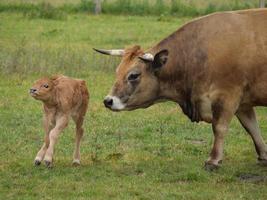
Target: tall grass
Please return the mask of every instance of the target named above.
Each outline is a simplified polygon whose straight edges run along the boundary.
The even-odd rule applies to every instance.
[[[236,10],[246,9],[250,8],[257,7],[257,3],[252,1],[245,1],[235,0],[231,2],[233,3],[227,4],[219,4],[219,5],[213,2],[211,2],[203,9],[199,11],[201,12],[197,14],[203,15],[219,11]]]
[[[65,12],[54,7],[51,4],[43,2],[38,6],[37,6],[33,9],[25,11],[24,10],[24,15],[30,18],[35,18],[52,19],[61,20],[66,18],[66,14]]]
[[[114,70],[118,63],[118,59],[110,57],[106,57],[104,58],[97,54],[92,51],[90,47],[85,48],[85,47],[72,44],[61,44],[60,46],[56,46],[51,44],[38,43],[31,43],[27,41],[24,38],[16,43],[17,47],[10,49],[0,50],[0,73],[5,74],[43,74],[64,73],[68,70],[68,74],[74,75],[81,71],[85,71],[89,69],[89,68],[93,68],[98,71],[110,72]],[[56,30],[52,30],[53,32]]]
[[[217,11],[231,10],[235,10],[256,7],[258,2],[259,1],[254,0],[250,1],[246,0],[236,0],[228,2],[220,1],[207,1],[204,6],[199,6],[195,1],[173,0],[168,1],[160,0],[156,0],[152,2],[149,0],[115,0],[111,1],[105,0],[102,3],[102,12],[108,14],[119,14],[142,15],[161,15],[192,16],[196,16],[206,14]],[[35,18],[35,17],[51,19],[60,19],[64,18],[64,13],[77,13],[81,12],[92,13],[94,12],[94,0],[80,0],[80,2],[75,4],[65,3],[59,6],[55,6],[50,3],[39,3],[35,4],[25,3],[0,3],[0,12],[7,11],[14,12],[22,12],[27,14],[25,15]]]
[[[182,3],[180,0],[172,0],[171,2],[170,13],[175,15],[184,16],[194,16],[198,15],[202,12],[200,8],[199,10],[196,6]]]
[[[67,71],[69,75],[74,75],[80,71],[85,71],[92,68],[98,71],[113,72],[119,61],[119,58],[105,56],[95,53],[91,48],[122,48],[136,44],[140,44],[145,49],[149,47],[177,29],[183,23],[189,19],[185,18],[172,18],[168,21],[158,20],[158,17],[151,16],[147,17],[131,16],[118,16],[106,15],[94,16],[92,15],[86,16],[82,14],[68,15],[68,20],[52,20],[40,19],[30,20],[17,13],[0,13],[1,26],[6,28],[0,31],[0,46],[4,47],[0,49],[0,74],[32,74],[30,73],[41,74],[64,73]],[[151,30],[156,33],[151,36]]]

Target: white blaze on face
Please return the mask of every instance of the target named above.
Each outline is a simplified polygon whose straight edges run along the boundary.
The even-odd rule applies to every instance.
[[[107,96],[113,100],[113,103],[111,107],[112,110],[123,110],[125,108],[125,104],[123,104],[119,98],[115,96]]]

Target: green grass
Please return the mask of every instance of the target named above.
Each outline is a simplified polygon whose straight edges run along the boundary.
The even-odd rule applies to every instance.
[[[3,12],[0,16],[0,105],[0,199],[187,199],[267,199],[266,182],[253,183],[239,180],[239,174],[255,174],[267,177],[267,169],[256,164],[256,154],[251,140],[235,119],[232,123],[230,131],[226,138],[225,145],[225,158],[222,168],[213,173],[206,172],[203,168],[203,162],[208,156],[213,138],[210,125],[204,123],[196,124],[191,123],[174,103],[167,103],[159,104],[147,109],[128,112],[114,113],[104,108],[101,101],[108,92],[114,80],[114,68],[119,60],[91,52],[91,47],[112,48],[120,48],[138,43],[147,48],[178,28],[183,23],[189,18],[161,17],[136,17],[104,15],[100,16],[82,15],[69,15],[63,20],[29,19],[20,14]],[[33,167],[33,160],[42,143],[43,131],[41,124],[42,118],[41,103],[33,99],[28,95],[28,91],[33,81],[44,75],[48,75],[53,73],[63,73],[67,75],[85,79],[91,94],[89,111],[85,121],[85,127],[86,133],[81,146],[82,160],[82,167],[71,167],[74,142],[74,126],[72,122],[61,136],[56,147],[55,158],[55,167],[50,170],[43,166]],[[266,109],[258,109],[258,116],[265,141],[267,138]]]

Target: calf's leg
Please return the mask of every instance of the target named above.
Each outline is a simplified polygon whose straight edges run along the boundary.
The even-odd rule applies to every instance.
[[[80,143],[84,133],[84,131],[82,127],[83,123],[84,116],[82,115],[81,115],[77,117],[73,117],[74,122],[75,120],[76,126],[76,131],[75,142],[75,146],[73,156],[73,164],[76,165],[80,165]]]
[[[45,132],[44,142],[41,148],[38,152],[36,156],[34,161],[35,165],[40,165],[44,157],[46,152],[49,145],[49,133],[52,128],[54,125],[54,114],[46,113],[45,113],[43,121],[43,124]]]
[[[242,125],[246,130],[251,137],[254,143],[257,154],[258,154],[258,158],[259,162],[267,166],[267,147],[261,135],[259,127],[257,121],[254,109],[252,107],[248,107],[246,108],[242,108],[238,109],[236,115]]]
[[[44,143],[41,148],[38,152],[35,158],[34,163],[36,166],[40,165],[42,160],[43,160],[44,156],[49,145],[49,136],[46,132],[44,139],[45,142]]]
[[[51,167],[52,166],[52,162],[54,150],[54,147],[57,141],[59,135],[63,130],[68,125],[69,117],[68,115],[61,115],[56,118],[56,124],[54,128],[50,131],[49,136],[49,146],[46,152],[44,159],[45,163],[47,167]]]
[[[80,165],[80,143],[84,133],[84,131],[82,127],[84,119],[87,109],[87,103],[84,103],[77,114],[73,116],[73,119],[76,125],[76,132],[75,147],[73,157],[73,164],[76,165]]]

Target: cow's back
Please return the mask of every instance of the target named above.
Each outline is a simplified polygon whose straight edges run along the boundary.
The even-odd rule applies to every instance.
[[[168,67],[172,68],[178,67],[183,67],[188,78],[186,84],[195,91],[196,95],[204,91],[208,91],[208,88],[214,88],[227,90],[234,87],[244,90],[244,102],[259,105],[267,105],[267,14],[267,9],[256,9],[251,10],[217,13],[206,16],[193,21],[187,24],[175,33],[177,38],[176,47],[173,43],[171,46],[178,55]]]
[[[267,105],[267,25],[267,9],[251,10],[215,14],[211,21],[212,24],[215,30],[210,36],[206,45],[208,56],[206,65],[209,72],[209,77],[211,77],[211,82],[219,87],[225,88],[238,87],[242,90],[244,90],[244,98],[242,102],[257,105]],[[207,31],[206,35],[210,35]],[[216,23],[218,24],[216,28]]]

